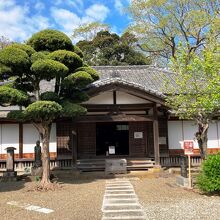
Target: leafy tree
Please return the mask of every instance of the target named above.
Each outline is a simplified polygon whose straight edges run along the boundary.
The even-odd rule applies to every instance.
[[[86,24],[85,24],[78,27],[79,28],[74,29],[72,37],[75,38],[79,38],[87,41],[91,40],[96,36],[98,32],[103,31],[107,31],[109,30],[109,26],[106,24],[105,24],[98,22],[91,22]]]
[[[172,68],[175,73],[174,78],[168,82],[167,81],[166,90],[167,95],[166,102],[167,104],[180,119],[191,119],[195,120],[198,126],[198,130],[195,135],[199,145],[201,157],[206,159],[207,153],[208,130],[211,120],[219,113],[220,105],[220,48],[219,43],[214,40],[209,43],[206,48],[201,51],[199,55],[192,51],[189,57],[187,48],[181,47],[176,54],[176,59],[172,59]],[[172,81],[175,81],[175,86],[171,87]]]
[[[52,185],[49,178],[50,167],[49,166],[49,144],[51,127],[54,120],[59,117],[73,117],[86,113],[86,109],[79,105],[81,101],[85,101],[88,97],[82,89],[99,78],[97,74],[91,67],[83,67],[83,60],[75,53],[76,47],[72,45],[71,41],[66,35],[59,31],[46,29],[35,34],[28,40],[26,44],[13,44],[6,47],[0,51],[0,66],[4,66],[10,77],[14,77],[14,82],[0,87],[0,103],[2,106],[11,105],[18,105],[26,107],[21,111],[11,111],[7,117],[22,121],[30,121],[37,129],[40,135],[42,142],[42,151],[43,173],[42,179],[39,185],[44,189],[49,189]],[[41,88],[41,82],[44,80],[54,82],[54,89]],[[2,70],[1,75],[5,72]],[[78,53],[81,50],[77,49]]]
[[[11,42],[8,38],[7,38],[3,36],[1,36],[0,39],[0,49],[2,49],[12,43]]]
[[[144,51],[148,53],[153,57],[162,59],[163,62],[168,60],[172,57],[176,59],[177,53],[178,42],[181,41],[183,45],[187,48],[186,52],[189,54],[197,51],[203,48],[206,43],[209,30],[216,28],[215,37],[219,36],[220,32],[219,26],[220,22],[219,14],[220,8],[220,4],[218,0],[156,0],[133,0],[128,10],[128,11],[133,19],[133,23],[129,29],[133,33],[139,38],[138,46]]]
[[[101,31],[90,41],[78,41],[77,46],[83,51],[84,57],[85,62],[89,65],[98,65],[96,66],[105,65],[142,65],[150,63],[150,59],[146,57],[143,53],[139,52],[135,46],[135,43],[137,40],[134,35],[127,32],[120,37],[117,34],[111,33],[108,31]]]

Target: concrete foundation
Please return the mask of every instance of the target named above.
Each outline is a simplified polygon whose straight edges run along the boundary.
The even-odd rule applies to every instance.
[[[176,179],[176,184],[183,187],[189,187],[190,186],[189,181],[189,179],[182,176],[177,176]],[[192,187],[192,183],[191,181],[191,185]]]

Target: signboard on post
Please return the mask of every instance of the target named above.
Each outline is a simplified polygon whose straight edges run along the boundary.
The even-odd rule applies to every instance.
[[[187,155],[192,155],[193,153],[194,145],[193,141],[184,141],[184,154]]]
[[[189,184],[189,188],[193,187],[192,186],[191,170],[191,155],[193,155],[194,143],[193,141],[184,140],[184,154],[187,155],[188,155],[188,168],[189,176],[188,174]]]

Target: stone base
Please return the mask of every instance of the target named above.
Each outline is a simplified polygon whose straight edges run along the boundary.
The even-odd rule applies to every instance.
[[[176,184],[180,186],[189,188],[190,186],[189,182],[189,178],[186,178],[182,176],[177,176],[176,179]],[[191,187],[192,185],[192,179],[191,181]]]
[[[111,174],[127,174],[127,163],[126,159],[106,159],[105,162],[105,173],[106,175]]]
[[[41,167],[32,167],[31,170],[31,175],[33,176],[37,176],[42,177],[43,172],[43,168]]]
[[[17,181],[17,172],[15,171],[4,171],[3,174],[3,176],[1,180],[3,182]]]

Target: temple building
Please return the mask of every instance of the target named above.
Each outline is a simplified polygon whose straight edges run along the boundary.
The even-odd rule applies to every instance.
[[[163,90],[164,80],[168,79],[171,83],[173,74],[169,71],[151,66],[101,66],[99,67],[94,67],[100,75],[100,79],[90,85],[87,89],[90,99],[82,104],[87,110],[87,114],[74,119],[68,118],[60,118],[53,122],[50,143],[50,155],[51,159],[71,159],[75,163],[80,160],[90,160],[110,158],[143,159],[151,159],[155,165],[160,165],[160,158],[177,156],[183,154],[183,140],[193,140],[195,146],[194,155],[199,156],[199,149],[194,137],[197,127],[194,121],[180,120],[169,112],[169,110],[165,105]],[[16,147],[15,154],[16,158],[22,160],[34,159],[34,148],[36,141],[40,139],[37,131],[33,125],[29,123],[20,123],[6,119],[7,112],[18,107],[2,107],[0,113],[0,160],[4,160],[6,156],[5,148],[11,146]],[[209,153],[215,153],[220,150],[220,122],[216,120],[211,123],[208,134],[208,149]],[[54,87],[53,82],[42,82],[42,90]]]

